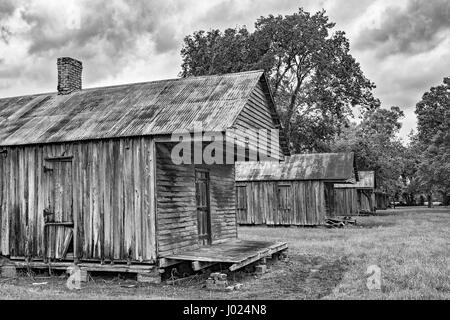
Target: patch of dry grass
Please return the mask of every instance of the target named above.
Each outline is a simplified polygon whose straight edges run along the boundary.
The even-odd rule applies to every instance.
[[[263,229],[259,228],[240,228],[240,235],[247,239],[272,239],[288,241],[290,255],[297,256],[308,255],[333,258],[346,257],[349,263],[349,267],[340,283],[326,298],[331,299],[450,299],[450,210],[446,208],[427,209],[423,208],[406,208],[386,211],[380,211],[380,215],[373,217],[357,217],[359,227],[344,229],[304,229],[288,228],[284,229],[274,228]],[[380,266],[382,270],[383,286],[382,292],[369,292],[365,286],[366,279],[365,274],[367,267],[374,264]]]
[[[136,282],[119,278],[109,279],[94,278],[95,282],[88,282],[81,291],[69,291],[65,286],[65,279],[56,277],[45,279],[34,279],[27,277],[11,280],[0,279],[0,298],[5,299],[321,299],[450,299],[450,212],[449,208],[405,208],[381,212],[376,217],[358,217],[358,226],[343,229],[243,227],[239,228],[240,238],[254,240],[284,241],[289,243],[289,262],[278,262],[272,266],[270,272],[260,277],[242,273],[234,275],[235,281],[244,282],[243,290],[228,292],[210,292],[201,286],[201,280],[177,286],[168,285],[125,287]],[[381,292],[368,291],[365,285],[366,279],[365,272],[368,266],[373,264],[380,266],[382,270],[383,288]],[[45,285],[33,286],[35,282],[49,282]]]

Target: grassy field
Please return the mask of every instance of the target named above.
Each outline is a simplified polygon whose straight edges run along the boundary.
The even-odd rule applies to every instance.
[[[379,212],[377,216],[357,218],[358,226],[341,229],[309,228],[281,228],[247,227],[239,228],[239,235],[242,239],[284,241],[289,245],[289,261],[279,261],[270,267],[270,271],[262,276],[257,277],[249,273],[239,273],[234,275],[236,281],[244,284],[243,290],[228,292],[212,292],[202,287],[205,275],[182,285],[137,285],[135,281],[118,278],[103,278],[95,277],[79,291],[69,291],[65,286],[65,279],[56,277],[44,278],[21,277],[13,280],[0,278],[0,297],[4,299],[450,299],[450,208],[406,208]],[[365,287],[367,267],[375,264],[381,268],[383,285],[381,291],[370,291]]]

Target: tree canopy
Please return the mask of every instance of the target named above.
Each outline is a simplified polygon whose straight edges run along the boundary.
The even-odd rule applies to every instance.
[[[417,142],[423,150],[420,163],[418,167],[418,178],[423,186],[425,186],[428,190],[435,189],[446,195],[450,194],[450,77],[446,77],[441,85],[434,87],[424,94],[421,101],[416,104],[416,112],[418,123]]]
[[[183,59],[181,77],[229,73],[260,69],[265,70],[269,76],[272,92],[285,129],[287,138],[293,152],[316,151],[325,151],[329,143],[342,127],[348,124],[353,107],[359,106],[366,110],[372,110],[379,107],[379,102],[371,93],[375,85],[365,77],[359,65],[350,53],[350,44],[343,31],[334,31],[335,24],[330,21],[324,10],[311,14],[301,8],[293,15],[260,17],[255,24],[255,29],[252,33],[245,27],[224,30],[198,31],[185,37],[181,54]]]
[[[343,129],[341,134],[336,138],[331,146],[331,150],[337,152],[346,152],[353,151],[357,156],[357,166],[359,170],[372,170],[376,172],[378,188],[382,189],[392,194],[401,192],[401,188],[399,178],[402,174],[403,166],[403,160],[405,153],[405,148],[397,136],[397,134],[401,127],[400,120],[405,116],[399,107],[391,107],[391,109],[377,109],[367,112],[359,124],[353,123],[348,127]]]

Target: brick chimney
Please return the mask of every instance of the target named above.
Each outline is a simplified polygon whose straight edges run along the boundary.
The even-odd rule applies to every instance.
[[[72,58],[68,57],[62,57],[57,59],[58,77],[58,85],[57,89],[59,95],[64,95],[69,94],[75,91],[78,91],[82,89],[82,62]]]

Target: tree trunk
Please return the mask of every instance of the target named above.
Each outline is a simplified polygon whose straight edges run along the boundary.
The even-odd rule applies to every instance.
[[[432,194],[428,194],[427,197],[428,204],[428,208],[432,208]]]
[[[286,137],[289,146],[290,142],[291,132],[291,121],[294,114],[295,106],[296,108],[297,97],[299,93],[301,85],[302,85],[302,79],[297,79],[297,83],[295,88],[293,92],[290,97],[290,101],[287,109],[286,116],[286,121],[284,125],[285,131],[287,136]]]
[[[409,206],[413,206],[414,204],[413,202],[415,201],[413,200],[414,198],[412,194],[407,194],[406,197],[407,201],[407,205]]]
[[[410,194],[411,204],[412,206],[416,206],[417,204],[416,202],[416,198],[414,194],[412,193]]]
[[[442,194],[442,202],[443,206],[449,206],[450,204],[450,195],[444,192]]]

